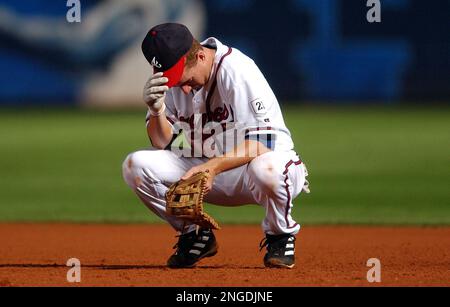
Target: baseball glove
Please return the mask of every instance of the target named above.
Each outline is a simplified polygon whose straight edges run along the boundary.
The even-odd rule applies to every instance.
[[[212,229],[220,229],[219,225],[213,218],[203,211],[203,199],[206,193],[205,188],[209,176],[209,172],[200,172],[185,180],[181,180],[171,185],[165,195],[166,203],[166,212],[170,215],[178,217],[194,223],[202,227]]]

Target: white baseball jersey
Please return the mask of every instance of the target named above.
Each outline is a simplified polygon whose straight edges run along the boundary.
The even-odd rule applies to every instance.
[[[166,116],[170,123],[175,125],[174,133],[178,133],[181,129],[177,123],[185,123],[190,125],[192,135],[191,146],[193,142],[194,135],[193,130],[203,129],[203,138],[197,136],[197,141],[207,143],[210,135],[211,124],[208,128],[208,122],[220,123],[227,139],[223,142],[223,135],[217,136],[217,129],[213,129],[215,133],[214,140],[209,140],[220,154],[229,151],[241,142],[236,143],[236,132],[245,139],[257,139],[274,151],[288,151],[293,149],[293,144],[290,133],[286,126],[276,97],[262,73],[252,60],[237,49],[226,46],[215,38],[208,38],[200,44],[216,50],[213,67],[208,83],[198,91],[192,91],[188,96],[178,87],[173,87],[167,92],[165,101],[166,105]],[[196,154],[203,147],[195,146]],[[149,117],[149,113],[147,113],[147,124]]]
[[[150,210],[169,223],[180,233],[191,231],[196,227],[194,223],[166,214],[165,194],[170,184],[177,182],[190,168],[206,163],[211,156],[205,153],[206,144],[212,139],[216,148],[223,152],[227,152],[242,142],[235,142],[236,131],[246,139],[257,139],[273,150],[256,157],[249,163],[221,173],[215,176],[212,190],[207,194],[205,201],[216,205],[232,206],[248,204],[258,204],[265,208],[266,215],[262,223],[263,231],[268,234],[296,234],[301,227],[291,216],[293,200],[302,190],[308,192],[307,169],[294,150],[289,130],[286,128],[277,99],[260,71],[253,61],[236,49],[227,47],[214,38],[209,38],[201,43],[209,48],[215,48],[216,52],[210,79],[204,87],[187,95],[178,87],[171,88],[166,95],[166,116],[176,135],[180,127],[184,130],[194,129],[185,136],[193,138],[194,156],[179,156],[174,150],[175,146],[170,150],[146,149],[129,154],[123,164],[123,178]],[[224,131],[225,140],[209,129],[209,123],[215,123],[214,129]],[[198,149],[194,144],[199,141],[202,149],[198,156]],[[202,131],[199,137],[197,130]]]

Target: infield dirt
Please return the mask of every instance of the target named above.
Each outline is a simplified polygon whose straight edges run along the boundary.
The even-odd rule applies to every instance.
[[[264,251],[259,252],[259,242],[264,237],[259,226],[238,226],[224,225],[223,229],[215,232],[219,243],[219,253],[214,257],[202,260],[195,269],[168,269],[165,264],[177,239],[174,232],[169,226],[159,225],[86,225],[64,224],[0,224],[0,286],[338,286],[450,286],[450,227],[404,227],[304,226],[297,237],[297,262],[294,269],[266,269],[262,262]],[[78,258],[81,262],[81,283],[67,283],[66,276],[68,269],[66,263],[69,258]],[[366,265],[368,258],[378,258],[381,263],[381,283],[369,283],[366,278],[369,269]]]

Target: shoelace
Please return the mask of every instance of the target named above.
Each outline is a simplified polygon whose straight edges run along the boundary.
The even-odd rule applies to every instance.
[[[180,250],[189,248],[194,244],[200,242],[198,238],[205,234],[202,232],[192,234],[191,233],[185,234],[176,235],[175,237],[179,239],[178,240],[177,242],[173,247],[173,249],[179,248]],[[180,240],[180,236],[181,238],[182,236],[186,236],[187,237],[183,240]]]
[[[189,247],[188,241],[190,238],[188,237],[187,236],[185,240],[180,240],[180,239],[182,236],[186,236],[188,234],[180,234],[182,235],[177,235],[174,237],[178,238],[178,240],[176,244],[171,248],[176,249],[185,249]]]
[[[260,242],[259,247],[260,247],[259,251],[260,251],[266,246],[269,244],[268,240],[265,236]]]
[[[264,247],[269,245],[269,248],[276,248],[272,246],[271,246],[273,239],[269,239],[266,237],[264,237],[260,242],[259,247],[260,247],[259,251],[261,251]],[[294,242],[296,241],[296,237],[292,236],[288,238],[294,238],[289,242]],[[280,248],[278,245],[277,248]]]
[[[193,244],[200,242],[201,241],[198,241],[201,236],[208,235],[209,237],[209,232],[212,230],[202,229],[198,229],[193,232],[185,233],[174,236],[178,239],[177,243],[171,248],[174,249],[179,248],[180,250],[182,249],[186,249],[190,248]],[[181,240],[179,239],[184,236],[186,236],[185,240]]]

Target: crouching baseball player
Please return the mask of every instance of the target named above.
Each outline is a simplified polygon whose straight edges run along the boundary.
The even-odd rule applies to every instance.
[[[123,164],[123,178],[148,208],[171,225],[179,234],[175,252],[168,260],[168,266],[173,268],[192,267],[201,259],[215,255],[219,248],[212,230],[169,214],[166,209],[165,195],[171,185],[181,179],[186,179],[199,172],[208,171],[205,201],[212,204],[227,206],[258,204],[264,208],[266,213],[262,225],[265,236],[259,247],[268,249],[263,259],[265,266],[291,268],[295,265],[295,237],[301,226],[292,219],[291,212],[293,199],[302,191],[308,192],[307,169],[294,149],[290,133],[285,125],[278,101],[263,75],[253,61],[237,49],[228,47],[215,38],[209,38],[199,43],[183,24],[167,23],[156,26],[149,31],[142,44],[143,55],[153,67],[154,73],[144,87],[144,100],[148,107],[146,126],[153,148],[130,153]],[[177,135],[182,132],[187,137],[189,146],[181,150],[178,146],[172,146]]]

